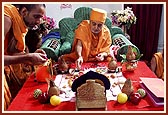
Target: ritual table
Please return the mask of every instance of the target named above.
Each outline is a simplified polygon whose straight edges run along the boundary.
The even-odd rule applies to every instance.
[[[20,91],[19,92],[12,102],[7,111],[56,111],[54,112],[61,111],[76,111],[75,102],[68,102],[70,101],[63,102],[59,105],[57,106],[53,106],[49,103],[47,104],[43,104],[39,103],[39,101],[33,97],[33,93],[35,89],[41,89],[42,91],[46,91],[48,87],[47,85],[49,85],[47,83],[43,83],[35,82],[34,79],[34,74],[32,74],[27,80]],[[151,111],[164,111],[164,106],[158,106],[160,107],[155,107],[147,95],[146,97],[142,99],[138,105],[135,105],[128,101],[124,104],[120,104],[116,101],[112,100],[107,102],[107,111]],[[136,69],[132,72],[129,72],[123,69],[122,72],[123,76],[126,78],[130,78],[132,82],[135,91],[136,90],[139,88],[140,88],[140,77],[155,78],[156,78],[156,76],[145,63],[146,62],[140,61],[138,61],[138,65]],[[88,63],[84,63],[84,66],[89,66],[87,67],[96,66],[102,66],[100,65],[106,66],[107,64],[106,62],[94,63],[90,63],[92,62]],[[158,84],[153,84],[156,85]]]

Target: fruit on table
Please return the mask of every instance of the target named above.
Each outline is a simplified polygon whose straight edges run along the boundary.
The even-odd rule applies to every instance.
[[[141,100],[141,98],[142,98],[140,94],[136,92],[137,93],[131,93],[129,99],[133,104],[138,105]]]
[[[59,96],[55,95],[54,95],[50,97],[50,104],[54,106],[56,106],[60,104],[61,102],[61,100]]]
[[[42,94],[42,91],[39,89],[35,89],[33,95],[33,97],[37,99],[40,94]]]
[[[50,98],[47,92],[41,92],[43,93],[38,96],[38,101],[43,104],[46,103],[48,103]]]
[[[123,104],[127,102],[128,98],[128,96],[124,93],[119,93],[117,96],[117,101],[121,104]]]
[[[137,93],[139,93],[143,99],[146,95],[146,91],[144,89],[140,88],[137,90]]]

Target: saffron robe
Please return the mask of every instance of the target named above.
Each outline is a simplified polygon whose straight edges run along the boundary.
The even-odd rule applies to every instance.
[[[12,99],[11,93],[9,87],[8,88],[8,83],[7,83],[5,75],[3,76],[4,78],[4,110],[8,110],[7,109],[9,106]]]
[[[79,39],[82,43],[82,54],[81,54],[83,58],[84,62],[91,61],[96,61],[95,56],[100,53],[105,52],[108,54],[110,54],[110,47],[112,43],[111,36],[110,32],[106,25],[103,25],[102,30],[98,35],[99,36],[94,36],[94,35],[91,31],[90,25],[90,21],[88,20],[83,20],[79,25],[77,29],[75,31],[75,36],[74,41],[72,46],[72,50],[70,54],[67,54],[63,55],[63,57],[66,61],[70,61],[72,62],[76,61],[78,57],[76,52],[75,50],[77,42]]]
[[[24,51],[25,49],[25,37],[28,31],[27,27],[24,22],[18,11],[16,7],[10,4],[5,4],[4,7],[4,15],[9,17],[12,21],[12,25],[13,33],[15,37],[15,38],[17,41],[15,48],[19,50],[20,51]],[[7,47],[9,45],[8,40],[10,39],[5,39],[5,47]]]
[[[156,68],[155,72],[159,79],[160,78],[164,80],[164,61],[162,60],[164,60],[161,52],[157,52],[159,53],[155,53],[154,55],[156,62]]]
[[[26,35],[28,30],[16,7],[12,5],[8,4],[5,4],[4,7],[4,15],[9,17],[10,18],[12,22],[12,26],[10,30],[5,37],[4,46],[4,54],[8,55],[9,54],[19,53],[23,53],[25,49],[25,35]],[[4,110],[8,110],[7,109],[10,104],[10,103],[16,95],[18,91],[19,91],[23,84],[30,74],[31,72],[29,71],[32,71],[30,66],[23,64],[16,64],[12,65],[4,66]]]

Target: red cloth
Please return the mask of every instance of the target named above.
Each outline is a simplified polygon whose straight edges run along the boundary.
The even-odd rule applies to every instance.
[[[74,111],[76,110],[75,103],[76,102],[63,102],[58,106],[53,106],[50,104],[40,104],[37,99],[34,98],[33,95],[34,90],[38,88],[42,90],[42,91],[46,91],[48,87],[47,84],[48,83],[42,83],[34,82],[34,76],[32,75],[25,83],[23,87],[18,94],[11,104],[8,109],[8,111]],[[164,109],[164,107],[154,107],[154,106],[148,97],[146,95],[146,97],[142,99],[138,105],[134,105],[130,102],[128,101],[124,104],[120,104],[116,102],[118,101],[111,101],[107,102],[107,111],[163,111]],[[147,66],[144,62],[139,61],[137,69],[133,72],[126,72],[123,68],[123,74],[126,78],[130,78],[131,79],[133,84],[134,90],[135,91],[140,87],[139,85],[139,81],[140,81],[139,77],[156,77],[156,76]],[[81,66],[83,67],[106,66],[107,64],[107,62],[102,62],[97,64],[95,63],[85,63]],[[72,67],[74,66],[72,63]]]

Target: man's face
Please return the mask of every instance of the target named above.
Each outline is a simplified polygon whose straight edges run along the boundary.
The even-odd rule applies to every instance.
[[[96,21],[91,21],[91,25],[90,23],[92,33],[97,34],[102,30],[103,24],[102,22]]]
[[[25,21],[26,26],[32,29],[35,25],[39,25],[41,23],[42,19],[42,18],[45,14],[45,8],[41,5],[36,5],[35,9],[34,7],[31,11],[29,11],[27,15],[23,17],[24,23]]]

